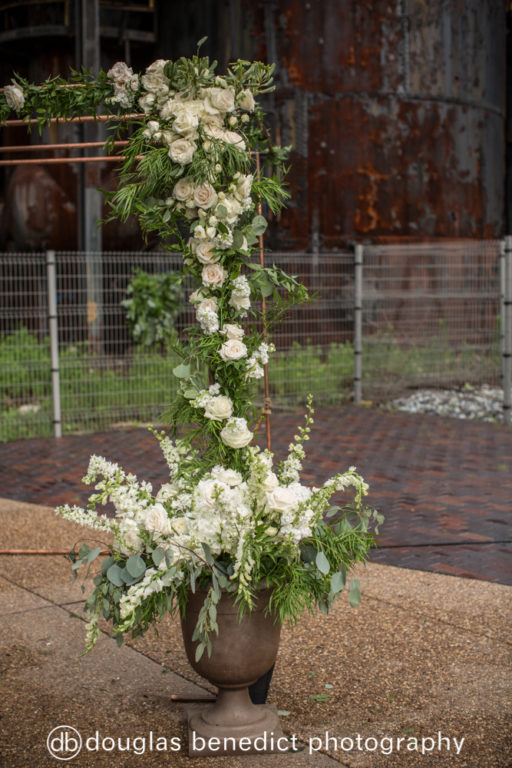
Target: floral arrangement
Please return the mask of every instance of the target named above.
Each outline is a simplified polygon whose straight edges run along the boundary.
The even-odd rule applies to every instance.
[[[304,609],[328,609],[343,590],[350,567],[365,558],[374,540],[370,530],[382,517],[362,504],[368,486],[353,468],[330,479],[317,489],[300,483],[305,441],[309,439],[313,410],[309,399],[305,426],[299,429],[285,459],[275,465],[273,453],[253,445],[254,431],[262,412],[251,400],[255,379],[261,378],[274,348],[266,336],[283,313],[296,303],[310,300],[305,286],[274,266],[266,267],[251,258],[267,225],[260,206],[277,213],[288,196],[283,182],[287,150],[273,145],[256,98],[272,88],[272,67],[258,62],[235,61],[223,78],[199,51],[193,58],[153,62],[141,76],[121,62],[96,77],[77,71],[69,82],[55,77],[36,87],[17,75],[0,98],[0,120],[14,110],[26,119],[35,114],[41,127],[52,117],[94,114],[99,105],[116,117],[106,147],[113,152],[115,138],[128,127],[130,132],[116,192],[108,193],[112,217],[137,216],[145,233],[154,232],[183,255],[183,274],[197,284],[190,297],[198,323],[171,344],[183,361],[173,370],[180,383],[180,393],[168,412],[171,433],[155,433],[169,467],[169,481],[157,490],[103,458],[92,456],[85,482],[96,486],[86,509],[65,505],[57,510],[63,517],[113,535],[109,556],[103,560],[88,601],[87,649],[96,643],[100,616],[111,622],[119,643],[127,631],[136,637],[167,612],[185,608],[189,591],[201,586],[206,596],[196,629],[197,658],[211,648],[211,633],[217,630],[216,606],[224,589],[236,596],[242,613],[251,610],[257,589],[264,584],[272,586],[271,608],[283,620],[296,621]],[[71,555],[75,574],[82,565],[90,566],[102,550],[84,545]],[[352,488],[353,499],[342,506],[329,506],[332,495]],[[350,600],[353,605],[359,600],[358,582],[351,580]],[[98,505],[113,504],[114,516],[99,514]],[[259,152],[264,160],[265,174],[259,172]]]

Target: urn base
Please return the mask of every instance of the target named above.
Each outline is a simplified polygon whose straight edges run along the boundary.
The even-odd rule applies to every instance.
[[[191,712],[188,716],[189,756],[255,754],[286,752],[289,747],[288,740],[283,734],[278,716],[272,708],[266,705],[255,705],[250,702],[247,688],[235,690],[226,690],[220,689],[216,703]]]

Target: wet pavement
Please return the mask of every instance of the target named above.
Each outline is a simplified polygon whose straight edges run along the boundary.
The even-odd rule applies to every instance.
[[[512,585],[512,429],[503,426],[420,414],[391,413],[363,407],[349,406],[345,408],[320,408],[316,411],[303,478],[313,483],[320,483],[329,476],[354,464],[370,484],[369,503],[384,513],[386,520],[379,543],[381,548],[372,554],[372,562],[492,581]],[[50,506],[66,503],[84,504],[90,492],[81,482],[91,453],[100,454],[158,486],[167,480],[166,465],[156,440],[145,428],[65,437],[59,440],[39,439],[0,444],[0,497]],[[300,411],[274,413],[272,417],[272,445],[277,457],[281,458],[303,417]]]

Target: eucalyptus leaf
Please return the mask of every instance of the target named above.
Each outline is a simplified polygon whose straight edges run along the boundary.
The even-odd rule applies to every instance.
[[[256,236],[262,235],[266,230],[268,225],[266,219],[260,215],[256,215],[252,221],[252,228]]]
[[[163,549],[161,547],[157,547],[152,553],[152,559],[155,566],[158,567],[162,561],[164,557],[165,553]]]
[[[217,218],[221,218],[221,219],[226,217],[228,213],[227,207],[221,203],[219,203],[216,208],[216,214]]]
[[[241,231],[236,229],[233,233],[233,237],[232,248],[235,250],[239,250],[242,246],[243,245],[244,237]]]
[[[115,561],[114,562],[114,557],[110,556],[109,556],[102,563],[101,570],[102,568],[102,575],[104,576],[106,575],[108,570]],[[101,583],[101,579],[100,577],[100,582],[97,583]]]
[[[355,607],[359,603],[361,599],[360,588],[360,583],[356,578],[352,578],[350,583],[349,594],[349,602],[352,607]]]
[[[327,558],[323,552],[318,552],[315,559],[315,562],[318,569],[322,574],[327,575],[330,570],[330,566],[329,562]]]
[[[190,377],[190,366],[184,364],[180,364],[173,369],[173,374],[178,378],[182,378],[184,379]]]
[[[107,573],[107,577],[111,583],[118,587],[122,587],[124,583],[122,576],[122,570],[116,563],[108,569]]]
[[[87,557],[87,561],[88,563],[92,563],[96,557],[100,554],[102,547],[98,547],[90,551]]]
[[[78,552],[78,558],[82,560],[86,559],[87,558],[90,551],[90,547],[86,544],[83,544],[80,548]]]
[[[341,591],[342,591],[345,585],[345,575],[341,572],[337,572],[331,577],[330,586],[330,591],[335,595]]]
[[[137,554],[130,556],[126,563],[126,569],[131,577],[137,579],[145,573],[146,569],[146,563],[140,555]]]
[[[195,657],[195,661],[198,662],[201,658],[204,652],[205,648],[205,643],[201,641],[196,648]]]

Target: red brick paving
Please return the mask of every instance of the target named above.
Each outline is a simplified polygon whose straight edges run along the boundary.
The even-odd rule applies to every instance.
[[[316,411],[309,456],[304,467],[304,479],[317,483],[349,465],[355,465],[371,485],[369,502],[385,514],[386,520],[380,542],[382,548],[371,555],[374,561],[400,566],[467,576],[512,585],[512,430],[503,426],[423,415],[392,413],[350,405],[345,408],[321,408]],[[91,452],[103,455],[157,486],[166,480],[166,466],[154,437],[145,429],[65,437],[59,440],[37,439],[0,444],[0,496],[51,506],[65,503],[85,503],[90,491],[81,483]],[[302,418],[301,412],[275,412],[272,423],[273,450],[282,457]]]

